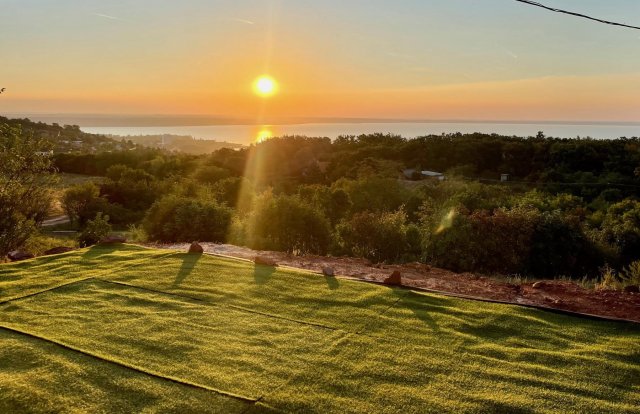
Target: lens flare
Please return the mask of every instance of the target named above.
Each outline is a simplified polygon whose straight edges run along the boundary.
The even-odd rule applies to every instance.
[[[262,127],[264,128],[260,129],[256,136],[255,141],[257,143],[263,142],[273,137],[273,132],[267,127]]]
[[[439,226],[436,231],[436,234],[439,234],[443,232],[452,226],[454,218],[455,218],[456,212],[455,208],[452,208],[442,219]]]

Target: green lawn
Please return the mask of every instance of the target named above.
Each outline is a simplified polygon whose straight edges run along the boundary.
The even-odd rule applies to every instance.
[[[280,269],[276,270],[239,261],[128,246],[95,248],[0,267],[0,412],[94,412],[259,413],[263,412],[338,413],[534,413],[600,413],[605,412],[640,413],[640,326],[577,318],[520,307],[463,300]]]

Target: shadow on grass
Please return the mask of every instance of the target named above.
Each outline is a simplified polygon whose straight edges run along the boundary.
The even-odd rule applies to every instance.
[[[446,314],[452,305],[447,299],[432,296],[418,295],[411,291],[399,288],[393,288],[393,293],[399,297],[399,302],[394,306],[397,308],[404,308],[412,311],[416,318],[428,326],[432,331],[440,331],[438,324],[432,314]]]
[[[260,265],[255,265],[254,270],[254,279],[257,284],[262,285],[267,283],[275,272],[276,268],[272,266]]]
[[[339,288],[339,282],[337,278],[336,277],[324,276],[330,290],[335,290]]]
[[[122,245],[114,244],[105,244],[103,245],[95,245],[89,248],[81,257],[84,260],[89,260],[97,258],[103,255],[113,253],[113,252],[122,248]]]
[[[183,261],[174,281],[171,287],[179,287],[182,282],[190,275],[197,263],[203,255],[200,253],[188,253],[183,255]]]

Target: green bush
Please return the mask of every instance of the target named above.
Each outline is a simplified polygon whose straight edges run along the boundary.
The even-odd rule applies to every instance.
[[[392,262],[397,261],[411,251],[412,243],[415,250],[416,229],[408,227],[406,215],[401,209],[394,212],[364,212],[356,214],[348,220],[343,220],[337,227],[338,244],[342,252],[353,256],[364,257],[376,262]],[[408,238],[408,233],[411,238],[411,244]]]
[[[283,251],[299,254],[311,253],[318,254],[326,254],[331,240],[331,231],[329,222],[320,210],[302,200],[296,196],[273,196],[268,193],[258,198],[246,222],[245,235],[248,245],[253,248]]]
[[[605,258],[602,250],[586,235],[577,219],[573,216],[563,215],[557,211],[542,213],[535,224],[531,242],[531,248],[527,263],[523,269],[524,273],[540,277],[551,277],[562,275],[577,277],[582,277],[589,274],[595,276],[599,267],[604,265]]]
[[[78,237],[78,242],[81,247],[87,247],[95,244],[105,237],[108,236],[112,229],[109,223],[109,216],[105,216],[101,213],[97,213],[94,219],[87,221],[86,225]]]
[[[457,271],[475,271],[491,273],[516,273],[522,270],[529,256],[532,237],[539,214],[537,211],[528,209],[498,209],[492,212],[482,211],[471,213],[463,209],[453,209],[435,216],[440,219],[428,222],[425,234],[425,259],[434,265]]]
[[[147,213],[143,222],[143,227],[150,240],[164,242],[185,242],[192,241],[225,242],[228,229],[231,222],[232,212],[228,207],[224,206],[213,200],[192,199],[175,195],[170,195],[154,203]]]

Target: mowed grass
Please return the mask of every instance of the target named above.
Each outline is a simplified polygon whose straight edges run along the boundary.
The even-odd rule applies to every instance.
[[[640,414],[640,326],[573,317],[520,307],[463,300],[282,269],[275,269],[229,259],[122,246],[100,247],[0,267],[0,412],[93,412],[260,413],[264,412],[337,413],[559,413],[619,412]]]

